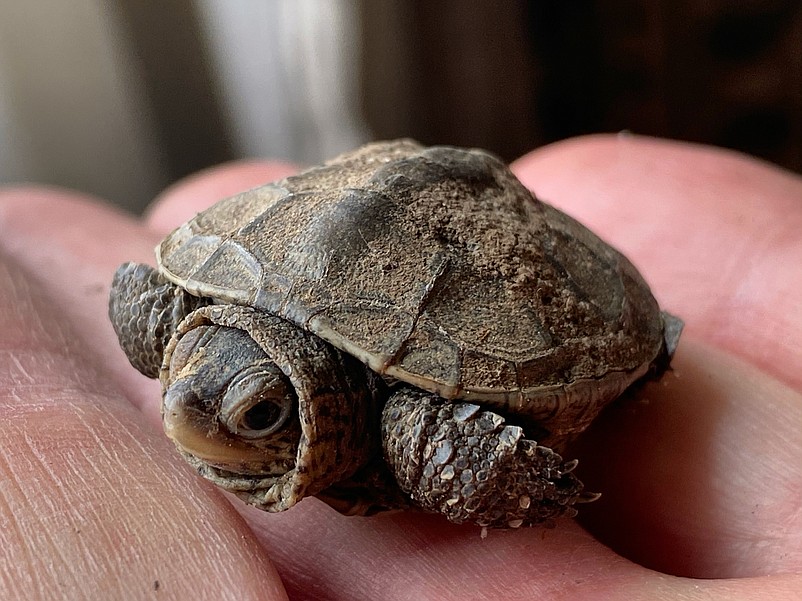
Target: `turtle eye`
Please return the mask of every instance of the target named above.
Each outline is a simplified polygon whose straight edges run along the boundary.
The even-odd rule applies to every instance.
[[[265,362],[242,370],[232,379],[222,400],[220,410],[220,420],[231,433],[243,438],[252,439],[259,439],[273,434],[283,426],[294,409],[297,400],[294,390],[284,374],[272,363]]]

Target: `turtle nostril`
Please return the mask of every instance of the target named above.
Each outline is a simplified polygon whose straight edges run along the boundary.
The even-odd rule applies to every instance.
[[[164,393],[162,409],[165,418],[169,416],[176,419],[180,416],[185,416],[187,408],[198,407],[200,400],[192,389],[191,384],[185,379],[181,379],[171,384]]]
[[[210,430],[210,421],[207,414],[204,410],[204,402],[195,394],[189,381],[185,379],[172,383],[166,390],[163,398],[162,411],[162,418],[165,434],[175,442],[182,445],[186,438],[197,435],[205,437]]]

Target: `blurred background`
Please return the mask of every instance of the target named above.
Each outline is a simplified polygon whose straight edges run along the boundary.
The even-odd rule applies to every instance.
[[[492,2],[389,0],[0,0],[0,182],[28,181],[66,186],[105,197],[131,211],[140,212],[156,193],[177,178],[218,162],[245,157],[272,157],[310,165],[371,139],[411,136],[423,142],[485,147],[510,160],[540,145],[574,135],[621,130],[719,145],[744,151],[802,172],[802,4],[796,0],[542,0],[497,0]]]

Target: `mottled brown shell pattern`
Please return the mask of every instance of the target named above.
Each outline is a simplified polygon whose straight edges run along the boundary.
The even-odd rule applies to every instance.
[[[377,372],[436,393],[445,398],[463,398],[521,413],[539,423],[558,422],[565,433],[580,431],[611,400],[647,371],[663,346],[663,319],[649,288],[629,261],[580,224],[534,197],[497,158],[483,151],[441,147],[425,148],[410,140],[371,144],[302,173],[219,202],[170,234],[157,250],[160,269],[167,278],[196,295],[254,307],[290,320],[364,362]]]

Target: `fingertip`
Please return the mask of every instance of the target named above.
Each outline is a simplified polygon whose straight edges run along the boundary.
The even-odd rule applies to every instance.
[[[602,491],[600,502],[582,508],[581,522],[605,544],[632,561],[659,571],[682,576],[712,578],[743,577],[795,571],[800,569],[800,519],[797,489],[802,477],[802,438],[799,429],[802,396],[746,362],[690,337],[680,344],[672,369],[661,381],[649,383],[632,397],[613,403],[578,441],[574,450],[580,457],[578,472],[590,489]]]
[[[289,163],[278,161],[258,161],[254,160],[228,163],[208,168],[178,181],[157,196],[146,210],[144,216],[145,222],[153,232],[164,235],[194,215],[220,200],[249,189],[283,178],[296,172],[297,167]]]
[[[580,211],[604,227],[612,222],[604,216],[617,205],[629,205],[631,209],[642,210],[644,205],[659,212],[654,218],[663,217],[665,209],[678,208],[685,212],[702,202],[708,210],[725,206],[745,212],[761,211],[782,212],[798,208],[798,195],[801,183],[798,176],[759,159],[730,149],[645,136],[625,132],[617,134],[597,134],[571,138],[541,147],[514,161],[511,167],[520,180],[544,200],[566,211]],[[727,195],[728,189],[742,189],[741,195]],[[613,218],[622,217],[614,211]]]

